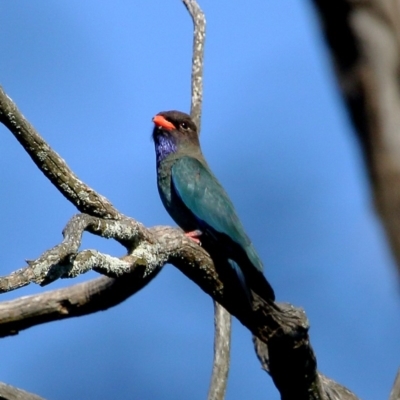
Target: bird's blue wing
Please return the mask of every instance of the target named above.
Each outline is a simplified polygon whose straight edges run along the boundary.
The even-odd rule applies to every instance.
[[[187,156],[179,159],[175,162],[172,168],[172,181],[174,189],[184,204],[194,215],[203,229],[207,230],[211,235],[216,232],[224,234],[243,248],[252,263],[258,270],[262,271],[262,264],[249,239],[246,234],[242,225],[237,215],[233,205],[225,191],[211,171],[198,160],[192,157]]]

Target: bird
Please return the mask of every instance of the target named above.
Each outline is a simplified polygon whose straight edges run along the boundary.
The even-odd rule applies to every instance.
[[[266,301],[275,301],[275,293],[263,273],[263,264],[245,230],[228,195],[209,167],[203,155],[200,145],[197,127],[189,115],[180,111],[173,110],[160,112],[153,117],[154,128],[152,134],[156,156],[157,186],[161,200],[167,212],[188,237],[207,250],[211,249],[226,261],[233,271],[247,298],[251,301],[251,291],[255,293]]]

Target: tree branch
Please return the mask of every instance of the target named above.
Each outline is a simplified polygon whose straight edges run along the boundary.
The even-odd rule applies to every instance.
[[[212,374],[208,396],[208,400],[223,400],[225,396],[228,378],[230,360],[231,316],[219,303],[214,302],[214,327],[215,331],[214,338],[214,354]],[[199,136],[200,135],[203,92],[203,83],[204,49],[206,35],[205,30],[206,23],[204,14],[195,0],[182,0],[192,19],[194,28],[193,39],[192,71],[191,76],[191,118],[197,124]]]
[[[194,27],[193,42],[192,68],[191,83],[191,117],[198,128],[198,133],[201,129],[201,110],[202,106],[203,80],[203,74],[205,35],[205,30],[206,22],[204,14],[195,0],[182,0],[192,18]]]
[[[121,215],[106,198],[100,195],[87,185],[80,180],[72,171],[61,157],[53,150],[50,147],[24,117],[10,97],[8,97],[0,85],[0,122],[6,126],[23,147],[37,166],[61,193],[65,197],[80,211],[88,214],[110,219],[120,219]]]
[[[361,1],[349,0],[340,0],[333,2],[321,0],[313,0],[321,18],[322,27],[334,61],[340,87],[358,137],[372,184],[376,208],[382,220],[400,271],[400,220],[399,216],[400,202],[400,51],[400,9],[398,1],[366,0]]]
[[[43,323],[81,316],[108,309],[119,304],[144,287],[153,277],[143,277],[143,266],[132,267],[131,273],[125,275],[123,279],[109,278],[104,276],[93,280],[61,289],[49,291],[38,295],[26,296],[10,301],[0,303],[0,337],[4,337],[17,334],[21,331]]]
[[[0,382],[0,400],[44,400],[43,398],[36,395],[6,384]]]
[[[315,356],[310,344],[308,334],[308,323],[303,310],[284,304],[267,303],[255,295],[251,313],[247,303],[238,298],[236,285],[225,276],[226,269],[217,258],[212,258],[205,250],[183,235],[179,230],[167,227],[142,228],[147,234],[131,229],[132,237],[127,237],[126,229],[130,229],[128,223],[119,230],[110,229],[110,224],[120,224],[121,222],[103,220],[103,225],[93,217],[87,219],[84,215],[87,224],[71,223],[67,225],[65,236],[82,237],[81,230],[73,235],[70,231],[72,226],[96,228],[93,233],[104,235],[105,232],[118,238],[123,237],[129,242],[137,244],[123,260],[126,264],[125,268],[113,270],[113,263],[99,264],[98,259],[84,256],[85,268],[77,267],[74,263],[79,263],[81,252],[70,258],[71,267],[63,270],[66,277],[73,276],[88,269],[90,265],[99,272],[103,274],[127,277],[130,283],[133,278],[136,284],[135,290],[139,290],[167,263],[173,264],[224,307],[254,334],[260,341],[267,345],[267,352],[261,355],[283,399],[324,399],[334,385],[336,390],[340,386],[328,380],[326,384],[317,372]],[[110,301],[93,307],[89,304],[100,299],[90,296],[85,300],[86,308],[71,301],[73,289],[69,288],[53,293],[26,297],[3,304],[0,308],[0,331],[2,336],[16,333],[20,330],[36,324],[97,311],[111,306]],[[51,265],[50,270],[58,269],[55,260],[61,259],[61,268],[65,268],[65,247],[59,245],[39,257],[43,265]],[[39,304],[44,313],[32,311],[27,315],[23,312],[9,312],[9,310],[24,310],[33,304]],[[80,300],[86,289],[82,285],[74,287]],[[115,304],[125,299],[126,292],[111,300]],[[347,389],[340,399],[356,399],[348,396]],[[108,287],[108,281],[103,281],[105,288],[100,291],[103,295]],[[41,277],[45,283],[46,279],[42,268]],[[46,262],[46,253],[52,262]],[[143,239],[138,241],[137,235],[141,235]],[[36,261],[26,268],[32,268]],[[72,222],[80,219],[73,217]],[[52,276],[64,276],[57,273]],[[75,238],[69,242],[74,243],[75,247]],[[62,256],[57,257],[57,250]],[[43,306],[46,302],[51,305]]]
[[[212,375],[207,400],[222,400],[225,398],[230,362],[231,332],[231,316],[227,310],[220,304],[214,301],[214,327],[215,331],[214,346],[214,358]]]

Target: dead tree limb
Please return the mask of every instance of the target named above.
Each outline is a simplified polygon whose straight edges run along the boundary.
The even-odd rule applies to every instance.
[[[54,290],[31,296],[26,296],[10,301],[0,303],[0,337],[4,337],[17,334],[21,331],[43,323],[81,316],[106,310],[119,304],[143,288],[153,277],[143,278],[143,266],[133,266],[130,274],[125,275],[123,279],[110,278],[105,276],[62,289]]]
[[[331,52],[341,90],[362,149],[373,190],[376,207],[384,226],[400,272],[400,7],[398,1],[384,0],[340,0],[333,2],[322,0],[313,0],[320,17],[323,30]]]
[[[147,232],[146,239],[138,242],[135,248],[122,259],[126,267],[113,269],[113,262],[104,262],[102,258],[86,257],[85,252],[79,253],[70,258],[71,267],[65,269],[65,252],[60,251],[61,268],[67,278],[85,271],[91,263],[94,269],[109,276],[125,276],[130,280],[135,272],[136,290],[145,285],[141,280],[151,279],[164,264],[169,263],[173,264],[236,317],[263,343],[267,345],[267,354],[264,353],[264,361],[283,399],[325,399],[332,385],[339,386],[328,380],[327,387],[316,370],[316,359],[310,344],[308,334],[308,322],[303,311],[290,305],[267,303],[255,296],[252,313],[246,303],[237,298],[236,288],[224,278],[224,270],[200,247],[184,236],[179,230],[167,227],[156,227],[148,229],[143,227]],[[96,311],[108,307],[103,303],[102,308],[91,308],[89,304],[99,299],[88,298],[83,305],[88,304],[86,309],[72,302],[72,293],[77,286],[52,293],[21,298],[4,304],[0,309],[0,331],[2,336],[18,333],[18,329],[53,320],[70,317]],[[50,270],[59,266],[54,263],[56,250],[63,246],[57,246],[39,258]],[[99,221],[95,233],[103,235],[110,232],[108,224],[121,224],[115,221],[102,220],[104,224]],[[39,305],[27,315],[23,311],[13,313],[8,310],[24,310],[28,306]],[[347,389],[339,399],[356,399]],[[111,231],[118,237],[127,236],[125,229]],[[101,284],[109,287],[107,281],[96,282],[95,289]],[[85,267],[79,266],[81,253]],[[52,262],[44,263],[47,253]],[[112,300],[118,302],[123,300],[125,296]],[[137,237],[135,233],[130,242],[135,242]],[[41,315],[40,309],[48,309]],[[34,261],[26,268],[32,268]],[[41,278],[46,282],[44,273]],[[76,236],[82,236],[79,231]],[[78,290],[81,296],[83,291]]]
[[[308,322],[303,311],[290,305],[267,303],[255,296],[251,311],[248,304],[237,297],[237,291],[231,280],[225,279],[226,268],[222,268],[205,250],[183,235],[179,230],[167,227],[146,228],[132,220],[112,221],[90,216],[80,215],[73,218],[64,231],[64,241],[31,263],[26,269],[36,269],[40,272],[32,274],[36,283],[48,283],[46,271],[50,272],[52,281],[56,277],[72,277],[91,268],[108,276],[132,279],[132,274],[137,274],[134,278],[136,282],[135,290],[141,289],[167,262],[173,264],[236,317],[266,346],[267,352],[262,357],[283,399],[325,399],[333,383],[329,380],[326,386],[317,371],[315,356],[310,344],[308,334]],[[107,307],[109,305],[90,307],[90,303],[98,300],[91,297],[82,304],[77,305],[71,301],[72,293],[78,287],[72,287],[50,294],[31,296],[5,303],[0,309],[0,330],[2,336],[14,334],[20,329],[52,320],[90,313]],[[76,252],[77,243],[85,229],[102,236],[124,241],[130,249],[127,256],[118,259],[92,251]],[[24,310],[33,304],[39,306],[27,315],[23,312],[9,312],[16,309]],[[346,390],[340,399],[357,399]],[[108,284],[103,280],[93,286],[98,288],[102,284]],[[123,300],[124,296],[112,300],[116,303]],[[82,286],[77,289],[82,296]],[[50,298],[53,302],[48,306]],[[48,310],[41,313],[41,309]]]
[[[97,193],[91,188],[81,181],[72,171],[61,157],[44,141],[31,124],[27,121],[11,99],[6,94],[0,86],[0,122],[6,126],[27,152],[36,165],[58,190],[81,212],[105,218],[120,219],[120,214],[107,199]]]

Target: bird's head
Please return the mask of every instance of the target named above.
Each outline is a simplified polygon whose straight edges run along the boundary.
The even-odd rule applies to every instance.
[[[200,148],[197,127],[188,114],[178,111],[168,111],[162,112],[153,117],[154,127],[152,136],[156,147],[157,158],[161,157],[161,160],[171,153],[174,153],[181,150],[184,151],[200,151]]]

